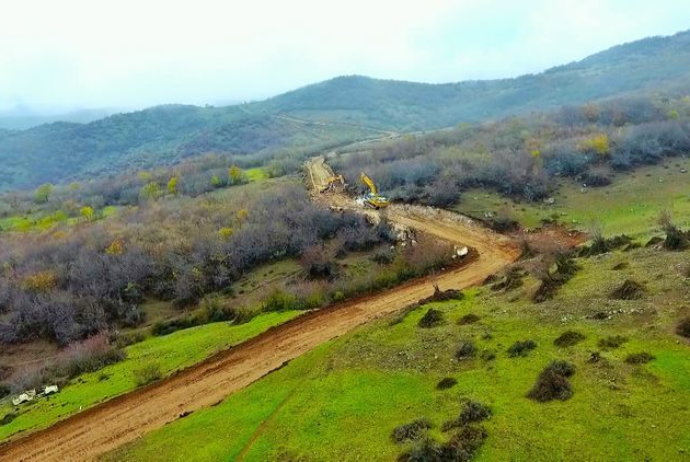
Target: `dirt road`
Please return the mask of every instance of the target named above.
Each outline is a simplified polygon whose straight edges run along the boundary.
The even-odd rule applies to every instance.
[[[102,454],[179,418],[182,414],[211,406],[300,355],[371,320],[397,311],[433,293],[430,279],[418,279],[387,291],[307,314],[268,331],[256,338],[215,356],[156,384],[96,406],[48,428],[11,441],[0,448],[0,461],[56,461],[91,460]],[[455,268],[434,277],[442,289],[467,287],[478,283],[518,257],[518,249],[507,239],[484,229],[467,219],[451,213],[421,207],[391,206],[386,212],[390,220],[399,225],[419,229],[452,242],[473,247],[480,253],[478,259],[463,267]],[[316,160],[309,165],[314,190],[319,191],[329,171],[322,160]],[[341,195],[313,194],[321,200],[345,207],[353,206],[351,200]]]

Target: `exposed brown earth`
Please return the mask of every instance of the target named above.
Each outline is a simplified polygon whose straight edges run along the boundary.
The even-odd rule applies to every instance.
[[[302,354],[371,320],[396,312],[432,294],[434,282],[442,289],[459,289],[481,283],[484,279],[517,259],[520,251],[513,241],[489,230],[464,217],[449,212],[423,207],[393,205],[383,212],[394,225],[422,231],[456,244],[473,248],[478,256],[468,259],[467,264],[454,267],[432,277],[416,279],[395,288],[312,312],[272,329],[253,339],[150,386],[116,398],[75,415],[50,427],[10,441],[0,448],[0,461],[57,461],[90,460],[177,419],[183,414],[211,406]],[[320,191],[331,173],[321,157],[308,164],[312,191]],[[314,192],[315,198],[337,207],[356,208],[354,201],[344,195]]]

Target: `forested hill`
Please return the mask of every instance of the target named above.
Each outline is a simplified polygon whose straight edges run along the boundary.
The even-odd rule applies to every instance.
[[[372,79],[358,76],[341,77],[299,89],[262,102],[217,108],[173,105],[113,116],[86,124],[54,123],[22,131],[0,132],[0,191],[21,187],[31,187],[44,182],[59,182],[74,178],[118,172],[128,168],[143,168],[172,163],[182,158],[212,152],[250,154],[314,149],[378,135],[376,129],[413,130],[439,128],[465,121],[477,121],[607,97],[638,90],[666,91],[690,81],[690,31],[670,37],[651,38],[616,47],[574,63],[554,68],[540,74],[502,80],[476,81],[437,85]]]
[[[311,118],[358,121],[376,126],[413,130],[445,127],[464,121],[477,121],[540,109],[546,109],[567,104],[575,104],[648,88],[656,90],[670,89],[687,82],[690,77],[690,30],[670,37],[654,37],[614,47],[578,62],[553,68],[541,73],[512,79],[477,81],[443,84],[430,84],[372,79],[360,76],[340,77],[280,95],[258,105],[267,112],[284,112]]]

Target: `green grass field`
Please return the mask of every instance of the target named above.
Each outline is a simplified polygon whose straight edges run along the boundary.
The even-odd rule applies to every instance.
[[[555,201],[554,205],[524,203],[517,203],[493,193],[481,190],[473,190],[465,193],[455,210],[461,213],[482,219],[485,212],[507,212],[524,226],[532,228],[539,226],[542,219],[556,218],[567,226],[585,231],[594,219],[603,225],[605,234],[612,236],[625,233],[633,237],[647,237],[654,233],[656,220],[660,212],[665,209],[672,211],[679,225],[686,227],[690,227],[690,173],[681,173],[682,168],[690,170],[690,161],[686,159],[675,159],[661,166],[645,167],[630,173],[615,175],[613,184],[605,187],[583,189],[581,185],[570,182],[564,183],[554,197]]]
[[[93,373],[85,374],[74,380],[56,395],[14,408],[8,398],[0,407],[0,416],[14,412],[18,414],[12,422],[0,427],[0,441],[21,431],[45,427],[75,412],[132,390],[136,388],[135,371],[149,364],[158,364],[163,375],[168,375],[175,371],[195,364],[214,354],[255,336],[300,314],[294,311],[289,312],[261,314],[245,324],[234,326],[227,323],[215,323],[183,330],[163,337],[149,337],[145,341],[126,347],[127,359]]]
[[[484,424],[489,435],[476,460],[550,461],[555,460],[683,460],[690,452],[690,344],[673,332],[678,318],[690,313],[687,296],[690,284],[678,269],[690,260],[690,253],[669,253],[648,248],[579,261],[582,268],[552,301],[534,305],[529,298],[536,282],[528,277],[524,287],[504,295],[482,288],[470,290],[465,301],[427,305],[407,315],[401,323],[384,319],[326,344],[213,407],[166,426],[109,455],[106,460],[198,461],[235,460],[241,455],[247,460],[393,460],[407,447],[394,444],[389,436],[395,427],[421,417],[430,418],[435,426],[429,433],[442,442],[446,437],[440,428],[444,421],[457,417],[463,399],[472,398],[491,406],[494,416]],[[571,380],[575,391],[571,400],[539,404],[525,397],[542,368],[553,359],[568,359],[577,369]],[[608,293],[628,277],[646,283],[648,293],[639,301],[610,300]],[[495,360],[472,359],[459,361],[453,356],[459,342],[471,338],[480,352],[488,350],[496,352]],[[447,323],[429,330],[416,327],[419,320],[430,306],[444,311]],[[526,357],[512,358],[505,351],[513,342],[528,339],[536,341],[539,346]],[[565,348],[554,346],[553,340],[566,330],[577,330],[587,337],[581,344]],[[630,340],[618,349],[600,349],[598,340],[613,335],[624,335]],[[628,365],[624,360],[628,354],[645,351],[657,358],[646,365]],[[436,390],[436,383],[445,376],[457,379],[457,385],[447,391]],[[459,326],[455,320],[468,313],[480,315],[479,323]],[[610,313],[610,319],[594,320],[588,316],[600,311]],[[593,351],[600,351],[603,359],[593,364],[588,361]],[[612,267],[625,260],[630,266],[615,272]]]

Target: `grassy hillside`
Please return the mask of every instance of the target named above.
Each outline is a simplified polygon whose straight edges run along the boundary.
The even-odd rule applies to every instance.
[[[293,91],[262,102],[218,108],[171,105],[128,114],[121,114],[87,124],[57,123],[22,131],[0,132],[0,161],[4,165],[0,176],[0,191],[98,174],[117,172],[124,168],[147,167],[174,162],[185,157],[212,152],[245,154],[258,152],[271,153],[300,150],[313,150],[382,134],[376,130],[415,130],[436,128],[587,101],[651,88],[671,91],[690,77],[687,65],[690,60],[690,31],[672,37],[648,39],[611,49],[579,62],[555,68],[540,74],[502,80],[466,82],[436,85],[371,79],[363,77],[341,77]]]
[[[457,417],[466,399],[476,400],[490,407],[493,416],[481,424],[489,435],[477,455],[477,460],[681,460],[690,449],[690,439],[685,429],[690,413],[686,404],[690,394],[690,349],[687,342],[673,332],[678,319],[689,314],[683,304],[688,282],[676,268],[688,260],[688,253],[670,253],[645,249],[593,259],[578,260],[581,269],[553,300],[538,305],[529,301],[536,282],[529,277],[522,288],[499,295],[486,288],[470,291],[466,300],[423,306],[399,322],[388,319],[350,334],[292,362],[281,370],[227,399],[224,403],[175,422],[110,455],[106,460],[234,460],[241,454],[247,460],[393,460],[415,444],[395,444],[390,435],[396,427],[420,418],[430,419],[429,437],[444,442],[452,432],[442,430],[443,423]],[[541,370],[552,360],[570,361],[576,368],[571,380],[574,394],[569,400],[540,403],[526,397]],[[627,278],[646,282],[647,291],[639,301],[612,300],[609,293]],[[445,324],[424,330],[417,323],[431,307],[444,313]],[[511,357],[507,350],[515,341],[534,340],[538,346],[523,357]],[[585,339],[573,346],[558,346],[553,343],[565,331],[579,332]],[[472,341],[477,352],[458,361],[456,354],[459,343]],[[639,352],[648,352],[656,358],[647,364],[630,364],[625,358]],[[605,347],[599,342],[612,336],[624,336],[627,340],[619,347]],[[458,382],[447,389],[438,389],[437,384],[446,377]],[[480,319],[472,325],[458,322],[469,313]],[[624,261],[629,266],[621,270],[611,269]]]
[[[263,115],[249,115],[237,107],[219,108],[171,105],[128,114],[121,114],[87,124],[59,123],[44,125],[25,131],[4,132],[0,137],[0,159],[4,167],[0,175],[0,191],[49,182],[55,183],[73,179],[89,179],[96,176],[173,164],[185,158],[207,153],[231,153],[242,155],[267,151],[278,151],[288,147],[294,150],[319,149],[349,141],[377,136],[376,132],[349,126],[326,126],[305,122],[297,122]]]
[[[487,213],[494,216],[505,215],[520,222],[523,227],[534,228],[540,226],[544,220],[555,220],[585,232],[596,220],[602,227],[605,235],[612,236],[624,234],[638,238],[648,238],[657,231],[656,222],[662,209],[671,211],[682,228],[690,227],[690,173],[690,160],[680,159],[657,166],[646,167],[632,173],[615,175],[610,186],[598,188],[586,188],[575,182],[565,182],[554,198],[554,203],[519,203],[484,189],[474,189],[467,192],[454,209],[463,214],[485,220]]]
[[[203,360],[217,352],[247,340],[300,314],[294,310],[285,312],[262,314],[245,324],[234,326],[224,322],[220,322],[192,328],[161,337],[150,337],[125,349],[126,359],[95,372],[84,374],[62,389],[60,393],[48,400],[37,401],[34,405],[17,408],[12,406],[8,397],[0,402],[0,414],[15,416],[11,423],[0,426],[0,440],[19,432],[48,426],[78,411],[135,389],[140,386],[137,382],[137,371],[152,365],[158,368],[161,376],[167,376],[178,370],[188,367]]]

